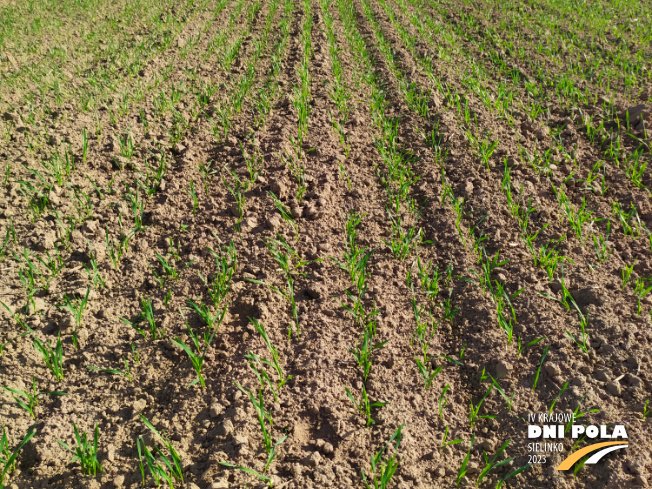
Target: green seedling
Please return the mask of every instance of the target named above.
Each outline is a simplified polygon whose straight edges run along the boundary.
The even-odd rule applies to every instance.
[[[519,335],[518,340],[518,359],[522,355],[525,350],[535,345],[541,341],[547,337],[543,337],[537,338],[531,341],[524,345],[523,346],[521,338]]]
[[[235,244],[232,240],[229,246],[223,251],[220,246],[217,253],[208,246],[209,251],[213,256],[217,266],[217,270],[213,275],[212,281],[208,281],[203,276],[199,275],[207,288],[213,302],[215,308],[219,308],[230,289],[232,278],[237,268],[237,256],[235,248]]]
[[[156,444],[150,452],[142,435],[137,438],[137,447],[139,463],[143,486],[145,486],[145,465],[158,486],[162,480],[167,482],[172,489],[175,480],[183,483],[183,471],[180,457],[165,434],[161,435],[147,419],[140,413],[139,417],[155,436],[167,448],[168,454],[165,454]]]
[[[439,293],[439,288],[440,276],[438,267],[432,265],[432,259],[426,267],[421,261],[418,256],[415,262],[418,270],[418,275],[422,289],[429,301],[435,301]]]
[[[498,382],[494,377],[489,374],[489,376],[491,379],[494,386],[506,402],[510,412],[512,408],[513,399],[516,392],[512,394],[511,398],[507,396],[507,395]]]
[[[594,246],[599,263],[604,263],[613,251],[613,249],[608,248],[608,242],[610,235],[610,231],[611,223],[610,220],[607,224],[607,228],[606,233],[604,237],[598,232],[592,235],[592,238]]]
[[[446,425],[442,441],[442,444],[440,448],[442,450],[448,446],[458,444],[463,442],[463,440],[461,439],[454,439],[456,440],[447,441],[448,439],[449,427],[450,426]]]
[[[254,407],[256,413],[263,437],[264,447],[268,456],[265,471],[266,471],[276,455],[276,450],[279,444],[283,442],[286,438],[284,435],[276,444],[273,443],[271,431],[273,427],[273,420],[269,411],[265,408],[262,389],[258,390],[258,397],[252,391],[241,386],[239,383],[235,382],[236,387],[242,392],[248,396]]]
[[[101,287],[106,288],[106,285],[104,281],[99,272],[99,268],[97,263],[96,256],[95,252],[91,248],[90,242],[88,243],[89,249],[89,258],[90,268],[88,265],[84,264],[86,270],[93,286],[97,288]],[[63,267],[63,263],[61,266]]]
[[[87,287],[86,293],[83,299],[78,299],[72,300],[66,295],[64,295],[64,304],[57,306],[61,309],[68,310],[73,316],[75,323],[75,327],[72,336],[73,345],[77,350],[79,349],[78,338],[78,330],[81,326],[83,313],[87,305],[90,291],[90,287]]]
[[[366,382],[372,363],[373,353],[378,350],[384,347],[387,341],[373,344],[373,340],[374,332],[372,328],[366,327],[362,335],[362,340],[357,344],[355,348],[348,347],[348,349],[354,357],[359,365],[363,370],[363,380]]]
[[[274,399],[274,403],[278,402],[278,393],[276,387],[267,371],[266,366],[272,366],[271,362],[265,359],[260,357],[249,350],[245,356],[245,358],[248,362],[250,367],[254,373],[259,382],[261,391],[264,391],[265,387],[269,387],[272,392]]]
[[[622,271],[622,289],[624,290],[626,286],[629,282],[631,280],[631,276],[638,257],[635,257],[633,262],[629,267],[626,263]]]
[[[264,361],[275,369],[279,378],[277,385],[279,389],[289,381],[292,379],[292,375],[284,376],[277,350],[272,344],[262,323],[260,323],[258,319],[249,317],[249,320],[254,326],[261,336],[272,357],[272,362]]]
[[[646,282],[652,281],[650,278],[645,278],[641,277],[636,280],[635,285],[635,294],[637,298],[637,314],[640,315],[642,311],[642,301],[646,295],[648,295],[652,290],[652,285],[646,287]]]
[[[106,368],[100,368],[92,366],[87,366],[88,370],[98,371],[115,375],[121,375],[127,378],[130,383],[133,382],[130,369],[129,364],[127,359],[123,358],[123,361],[125,365],[125,370],[112,369]]]
[[[269,488],[273,488],[273,485],[271,477],[261,474],[255,470],[226,462],[219,462],[220,465],[230,468],[233,468],[239,470],[248,474],[253,475],[263,482],[267,483]],[[285,438],[281,439],[284,440]]]
[[[167,278],[175,281],[179,278],[178,272],[175,267],[173,263],[172,263],[162,256],[156,251],[155,254],[164,271]]]
[[[295,238],[298,242],[298,237],[299,229],[289,208],[279,199],[276,196],[273,192],[268,192],[268,194],[272,199],[276,208],[277,208],[281,215],[284,221],[286,221],[292,228],[295,234]]]
[[[207,163],[203,164],[199,164],[198,168],[200,172],[206,195],[210,195],[210,189],[209,185],[211,182],[213,175],[219,174],[224,167],[218,170],[211,168],[214,161],[210,159]]]
[[[537,369],[533,385],[533,390],[535,390],[537,385],[542,367],[546,357],[549,349],[549,345],[545,347],[540,363]]]
[[[246,196],[245,194],[248,189],[249,183],[240,179],[235,171],[228,171],[235,182],[231,186],[225,178],[222,179],[225,186],[229,191],[234,199],[237,207],[238,214],[235,226],[236,230],[240,230],[240,225],[244,217],[246,202]]]
[[[50,256],[49,251],[45,251],[46,255],[45,257],[37,257],[37,259],[45,268],[49,270],[53,278],[56,278],[60,271],[65,267],[65,263],[58,248],[55,244],[55,248],[54,257]],[[92,254],[90,259],[94,261],[94,254]]]
[[[211,314],[209,307],[205,305],[201,302],[198,304],[190,299],[185,300],[189,306],[185,309],[196,312],[203,322],[212,329],[219,327],[223,318],[225,314],[226,306],[220,310],[218,309],[215,314]]]
[[[356,240],[358,229],[362,219],[367,214],[359,215],[357,211],[351,211],[347,214],[346,231],[347,237],[345,241],[344,252],[344,262],[340,261],[334,258],[330,258],[341,267],[341,269],[348,271],[352,282],[356,286],[359,296],[366,288],[366,283],[368,276],[367,268],[366,267],[369,260],[373,253],[373,249],[368,251],[364,246],[359,246]]]
[[[519,468],[513,471],[508,474],[497,483],[496,489],[500,489],[504,483],[504,482],[513,477],[529,469],[532,465],[533,464],[526,464],[526,465]]]
[[[96,423],[95,425],[92,443],[86,433],[80,434],[75,424],[73,422],[73,428],[76,445],[74,450],[67,444],[59,440],[56,441],[65,449],[74,454],[71,463],[79,460],[82,474],[95,476],[98,472],[102,472],[102,466],[99,461],[98,456],[98,451],[99,429]]]
[[[364,470],[361,471],[365,489],[386,489],[398,467],[399,463],[398,459],[398,455],[402,438],[402,432],[403,424],[401,424],[396,431],[384,446],[376,454],[371,457],[371,470],[369,474],[370,482],[368,480],[367,475]],[[393,450],[394,452],[391,457],[386,453],[391,444],[394,444]]]
[[[394,218],[390,213],[389,216],[392,226],[392,237],[390,241],[382,240],[385,244],[391,250],[394,257],[400,260],[407,258],[411,252],[423,244],[429,244],[432,242],[424,239],[422,228],[417,230],[416,226],[412,226],[406,231],[404,231],[401,222],[401,216]]]
[[[471,439],[469,450],[468,450],[464,459],[463,460],[459,470],[458,469],[458,474],[456,482],[456,486],[459,486],[460,482],[467,472],[467,466],[470,456],[471,450],[475,441],[475,435],[473,435]]]
[[[63,371],[63,352],[61,340],[59,332],[55,346],[53,348],[49,341],[47,343],[43,343],[39,338],[35,337],[33,339],[33,345],[36,350],[43,358],[47,368],[52,372],[56,382],[58,382],[62,380],[64,376]]]
[[[262,166],[263,158],[261,154],[256,150],[255,150],[251,156],[248,155],[243,146],[241,142],[239,142],[241,150],[242,155],[244,160],[249,174],[249,182],[253,185],[257,180],[262,170]]]
[[[368,427],[375,423],[375,421],[372,417],[372,409],[383,407],[388,403],[379,401],[372,402],[369,398],[366,389],[366,387],[363,383],[362,390],[362,394],[360,402],[358,403],[349,389],[345,387],[345,391],[350,401],[351,401],[358,412],[365,415],[366,419],[366,426]]]
[[[192,207],[193,215],[196,215],[199,206],[199,202],[197,194],[195,188],[193,179],[191,179],[189,185],[189,187],[185,189],[189,196],[190,196],[192,203]]]
[[[2,469],[0,472],[0,488],[4,488],[4,482],[7,475],[15,470],[16,459],[17,459],[19,453],[22,449],[31,439],[36,433],[36,429],[33,425],[29,429],[26,435],[12,452],[10,452],[9,441],[6,431],[6,427],[3,427],[2,437],[0,439],[0,465]]]
[[[131,344],[132,356],[137,365],[141,366],[140,355],[140,354],[137,347],[133,341]]]
[[[0,357],[4,351],[5,347],[19,338],[29,335],[30,333],[31,332],[27,331],[13,337],[13,338],[8,339],[5,343],[0,343]]]
[[[429,357],[425,362],[421,362],[419,358],[415,356],[415,361],[420,374],[424,382],[424,389],[428,389],[432,383],[436,375],[442,371],[444,367],[439,366],[433,370],[432,365]]]
[[[581,341],[577,340],[570,331],[566,330],[567,334],[573,341],[584,353],[588,353],[588,335],[586,332],[586,327],[588,323],[588,312],[585,316],[573,298],[562,283],[562,289],[564,294],[573,307],[575,308],[580,320],[580,327],[581,329],[579,338]]]
[[[191,382],[189,386],[199,383],[201,388],[205,388],[205,381],[201,373],[206,354],[217,330],[217,327],[210,326],[212,331],[209,335],[205,334],[203,345],[201,345],[197,336],[192,330],[186,320],[186,328],[191,339],[195,347],[196,353],[189,347],[178,337],[170,340],[172,344],[182,349],[188,356],[191,361],[192,365],[196,372],[198,378]],[[226,306],[221,310],[221,315],[218,321],[218,327],[222,321],[226,312]]]
[[[570,201],[561,187],[556,188],[552,184],[553,191],[559,203],[567,217],[570,224],[581,243],[584,242],[583,228],[586,223],[601,221],[601,218],[592,218],[592,211],[586,209],[586,200],[584,196],[582,199],[582,204],[577,210]]]
[[[650,401],[648,400],[650,399],[646,400],[643,407],[642,416],[643,420],[646,420],[652,413],[652,409],[650,409],[649,410],[648,405]]]
[[[58,396],[67,394],[63,392],[53,391],[44,391],[38,392],[37,390],[35,377],[32,378],[32,392],[23,391],[2,386],[3,389],[13,394],[13,398],[19,406],[28,412],[33,419],[35,418],[34,408],[38,406],[38,397],[45,394]],[[21,396],[24,400],[18,397],[16,396]]]
[[[563,386],[559,393],[555,398],[552,403],[549,409],[549,414],[551,414],[556,404],[560,399],[563,394],[569,385],[567,381]]]
[[[300,325],[294,291],[294,284],[297,277],[305,277],[307,274],[297,271],[310,262],[302,259],[299,255],[286,241],[278,232],[276,239],[270,238],[264,241],[269,252],[279,265],[285,277],[287,286],[287,293],[277,287],[255,279],[247,279],[248,281],[266,286],[275,292],[280,295],[290,303],[294,326],[298,339],[300,336]],[[289,327],[287,335],[291,335],[292,330]]]
[[[15,321],[17,325],[21,327],[21,329],[26,331],[27,335],[31,333],[31,330],[23,318],[21,312],[13,313],[11,310],[4,302],[0,301],[0,303],[5,309],[9,314],[10,317]]]
[[[488,389],[478,403],[475,406],[472,401],[471,404],[469,417],[470,425],[470,429],[472,429],[476,422],[481,419],[494,419],[497,417],[494,415],[479,415],[479,412],[483,403],[488,396],[491,392],[493,388],[493,384],[491,384]]]
[[[446,406],[449,400],[445,398],[447,392],[450,388],[450,384],[447,383],[442,392],[440,395],[438,402],[438,408],[439,418],[443,420],[443,410]]]
[[[138,326],[142,321],[146,321],[149,328],[149,333],[154,340],[161,338],[165,333],[164,329],[158,327],[154,318],[153,306],[149,297],[145,298],[141,298],[142,311],[135,317],[133,321],[130,321],[124,318],[119,318],[121,321],[135,329],[141,336],[146,339],[148,334],[146,330]]]
[[[475,487],[479,487],[480,484],[490,471],[499,467],[510,464],[514,459],[513,457],[505,458],[499,462],[498,460],[501,455],[505,450],[509,444],[511,440],[507,440],[497,451],[495,455],[489,460],[487,453],[483,451],[483,455],[485,466],[480,474],[477,482]]]

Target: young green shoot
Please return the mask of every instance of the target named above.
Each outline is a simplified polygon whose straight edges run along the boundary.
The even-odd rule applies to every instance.
[[[1,386],[1,388],[13,394],[13,398],[19,406],[28,412],[33,419],[35,418],[34,408],[38,406],[38,397],[44,394],[55,395],[59,396],[67,393],[55,391],[44,391],[38,392],[37,389],[35,376],[32,379],[32,387],[31,392],[14,389],[5,386]],[[25,398],[23,400],[19,397]]]
[[[133,382],[130,369],[129,364],[127,359],[123,358],[123,361],[125,365],[125,370],[114,369],[108,368],[102,368],[91,366],[87,366],[88,370],[98,371],[115,375],[121,375],[127,378],[130,383]]]
[[[43,343],[40,339],[34,336],[33,341],[33,345],[36,350],[43,358],[47,368],[52,372],[56,382],[58,382],[62,380],[64,376],[63,371],[63,352],[60,334],[59,332],[55,346],[53,348],[49,341],[47,343]]]
[[[0,472],[0,487],[4,487],[4,481],[7,475],[15,470],[16,462],[19,453],[22,449],[31,439],[36,433],[36,427],[32,425],[24,437],[14,450],[10,452],[9,441],[5,427],[3,427],[2,436],[0,439],[0,466],[2,470]]]
[[[389,486],[390,481],[397,469],[399,464],[398,457],[402,435],[403,424],[401,424],[393,435],[383,447],[371,457],[371,470],[369,474],[365,473],[364,468],[361,472],[365,489],[385,489]],[[393,452],[390,457],[387,451],[393,443]],[[367,480],[369,475],[371,483]]]
[[[149,450],[142,435],[137,438],[137,447],[139,463],[143,486],[145,486],[145,468],[146,466],[158,486],[161,481],[166,481],[172,489],[175,481],[179,481],[183,484],[183,471],[180,457],[165,434],[161,435],[147,419],[142,414],[138,414],[140,418],[158,440],[160,440],[167,449],[168,454],[165,454],[162,449],[155,444],[152,451]]]
[[[475,441],[475,435],[473,435],[471,439],[470,445],[465,457],[463,460],[461,465],[458,471],[458,475],[456,481],[456,487],[459,486],[460,482],[467,472],[467,466],[469,461],[470,455],[473,445]]]
[[[75,424],[73,422],[73,430],[76,443],[74,449],[61,440],[56,440],[60,445],[68,451],[74,454],[71,462],[80,461],[81,470],[84,475],[95,476],[98,472],[102,472],[102,466],[98,458],[99,427],[95,424],[92,442],[86,433],[80,434]]]
[[[83,313],[86,308],[90,291],[90,286],[89,286],[83,299],[76,299],[72,300],[66,295],[64,295],[64,304],[57,306],[61,309],[68,310],[73,316],[75,324],[74,330],[72,336],[73,345],[77,350],[79,349],[78,338],[78,330],[81,326]]]
[[[537,369],[532,389],[535,390],[538,383],[539,378],[542,367],[546,357],[549,349],[549,345],[545,347],[540,363]]]

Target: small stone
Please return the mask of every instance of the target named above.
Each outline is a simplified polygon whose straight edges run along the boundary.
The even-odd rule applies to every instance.
[[[322,457],[319,452],[315,451],[317,452],[313,452],[311,456],[307,459],[307,465],[308,465],[314,468],[320,466],[322,462]]]
[[[507,376],[512,369],[512,365],[509,363],[503,360],[498,363],[496,367],[496,375],[499,379],[500,378]]]
[[[323,453],[327,454],[331,454],[334,452],[334,448],[332,444],[328,442],[325,442],[322,448]]]
[[[635,375],[631,374],[627,374],[625,377],[625,382],[630,386],[636,388],[642,388],[643,386],[643,382],[641,378]]]
[[[489,452],[493,451],[495,443],[494,440],[490,439],[486,439],[482,444],[481,446],[484,451]]]
[[[216,418],[221,415],[224,411],[224,407],[220,404],[219,403],[216,403],[212,404],[210,409],[210,413],[209,413],[212,418]]]
[[[549,168],[552,171],[556,171],[558,169],[557,165],[553,164],[551,164],[550,163]]]
[[[217,481],[213,481],[211,485],[211,489],[229,489],[230,486],[228,481],[226,480],[221,480]]]
[[[547,126],[544,126],[535,132],[535,135],[538,140],[542,140],[546,138],[550,132]]]
[[[277,229],[281,224],[281,220],[279,216],[275,214],[267,221],[268,227],[273,230]]]
[[[281,199],[287,196],[289,192],[285,183],[281,181],[271,181],[270,184],[270,190],[277,198]]]
[[[245,227],[248,229],[252,229],[258,226],[258,221],[257,219],[253,217],[248,217],[250,218],[245,219]]]
[[[218,430],[218,434],[222,436],[227,436],[235,432],[234,426],[231,420],[227,418],[227,421],[226,419]]]
[[[249,441],[247,436],[243,435],[235,435],[234,437],[234,441],[237,447],[238,446],[247,446]]]
[[[293,218],[297,219],[302,217],[303,216],[304,208],[302,207],[297,206],[293,206],[290,210]]]
[[[607,392],[613,396],[620,396],[621,392],[621,387],[618,381],[612,381],[606,384],[606,388]]]
[[[41,242],[43,251],[44,250],[50,250],[54,248],[56,240],[56,234],[53,232],[46,232],[43,236]]]
[[[442,467],[440,467],[435,470],[435,475],[438,477],[443,478],[446,474],[446,472],[444,468]]]
[[[133,407],[134,411],[138,412],[142,412],[147,406],[147,401],[143,398],[142,398],[135,401],[134,400]]]
[[[596,371],[594,375],[595,379],[602,382],[607,382],[610,380],[611,376],[609,370],[605,369],[600,369]]]
[[[124,485],[125,477],[124,475],[117,475],[114,479],[114,481],[113,482],[115,487],[118,488],[122,487]]]
[[[179,143],[175,143],[173,146],[172,150],[174,154],[179,155],[183,153],[186,149],[187,148],[183,145]]]
[[[561,370],[557,364],[553,363],[550,363],[546,364],[545,369],[546,373],[551,377],[555,377],[561,375]]]
[[[639,105],[630,107],[621,113],[621,119],[624,121],[628,119],[631,125],[635,125],[641,120],[641,116],[645,117],[649,112],[647,109],[645,104],[641,104]]]
[[[307,287],[306,293],[310,298],[315,299],[319,299],[325,297],[327,293],[325,286],[319,283],[315,283],[317,284],[312,284]]]
[[[235,202],[229,206],[229,210],[231,214],[235,217],[240,217],[240,209],[237,202],[236,204]]]

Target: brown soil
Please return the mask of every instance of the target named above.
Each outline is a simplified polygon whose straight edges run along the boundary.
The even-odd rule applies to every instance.
[[[403,424],[398,468],[388,488],[454,487],[467,451],[471,455],[461,487],[474,487],[486,461],[509,439],[501,458],[515,459],[489,473],[479,486],[495,487],[500,479],[528,463],[527,414],[547,411],[565,385],[554,412],[587,412],[583,424],[626,425],[630,446],[574,473],[554,469],[570,453],[573,441],[564,440],[564,451],[508,480],[503,487],[646,487],[652,470],[650,421],[642,414],[651,389],[651,292],[638,302],[634,283],[652,275],[649,234],[652,224],[648,169],[637,187],[612,160],[604,165],[606,193],[587,190],[584,180],[605,151],[582,130],[579,112],[602,118],[601,106],[551,102],[535,121],[515,102],[508,120],[496,116],[466,85],[464,74],[476,63],[485,73],[480,85],[489,87],[506,76],[475,50],[484,37],[481,25],[452,50],[447,36],[431,36],[411,51],[395,26],[420,37],[411,19],[426,14],[449,31],[477,8],[446,1],[447,17],[426,2],[386,2],[397,15],[392,20],[379,2],[370,3],[404,80],[430,91],[427,118],[409,108],[360,3],[354,0],[357,24],[387,97],[386,116],[399,118],[399,144],[417,158],[412,171],[421,178],[409,191],[422,211],[418,218],[403,209],[404,221],[422,229],[427,241],[400,261],[383,242],[391,239],[387,194],[379,178],[382,166],[362,61],[354,54],[336,1],[330,5],[345,81],[352,93],[346,130],[347,156],[331,123],[333,70],[320,3],[312,1],[311,109],[303,157],[307,188],[303,202],[296,199],[298,184],[281,158],[296,134],[298,117],[293,102],[303,55],[303,3],[270,12],[270,3],[232,0],[218,13],[218,1],[179,6],[159,1],[152,19],[173,18],[168,25],[146,20],[118,29],[119,7],[103,6],[102,15],[78,16],[117,40],[93,39],[91,50],[78,35],[64,36],[71,52],[85,52],[72,70],[38,70],[38,65],[58,66],[50,51],[5,38],[7,53],[0,53],[0,169],[7,182],[0,190],[0,241],[8,235],[6,257],[0,263],[0,298],[12,314],[0,307],[0,385],[15,389],[47,391],[65,391],[66,396],[40,396],[34,419],[5,391],[0,392],[0,417],[13,449],[32,426],[37,432],[18,455],[17,467],[5,483],[11,488],[134,488],[142,486],[136,439],[154,442],[139,414],[168,434],[183,463],[184,488],[265,487],[254,476],[219,465],[224,461],[263,472],[267,458],[253,405],[235,384],[256,390],[258,382],[245,357],[249,351],[269,359],[269,351],[248,318],[260,319],[278,353],[285,374],[292,376],[275,401],[267,388],[264,401],[273,419],[273,442],[286,435],[268,472],[277,488],[364,487],[361,471],[369,474],[371,458]],[[378,350],[365,388],[372,400],[388,404],[371,412],[376,424],[367,427],[344,390],[360,399],[364,380],[350,350],[360,341],[360,329],[342,305],[354,290],[347,272],[332,259],[343,260],[347,211],[364,213],[357,243],[371,250],[365,309],[376,308]],[[169,340],[177,338],[191,345],[185,324],[202,337],[207,326],[187,306],[187,299],[212,304],[201,277],[212,278],[218,269],[210,251],[234,242],[238,264],[226,300],[229,306],[207,353],[203,371],[207,387],[201,390],[188,356]],[[563,280],[587,322],[588,348],[585,354],[566,334],[580,335],[578,313],[561,305],[561,269],[550,280],[545,270],[536,266],[502,188],[504,161],[511,167],[512,187],[537,207],[529,216],[537,247],[566,235],[557,249],[565,257]],[[414,359],[423,354],[414,340],[413,290],[405,280],[411,269],[417,305],[429,306],[416,278],[416,257],[443,270],[452,267],[450,284],[442,286],[431,312],[438,326],[428,349],[432,366],[443,368],[426,390]],[[498,325],[495,302],[477,283],[480,264],[467,236],[482,216],[475,235],[485,237],[486,254],[507,262],[491,273],[514,297],[514,338],[511,345]],[[263,241],[282,235],[308,263],[294,285],[301,335],[288,338],[292,317],[289,302],[257,280],[285,289],[284,277]],[[158,192],[146,199],[143,225],[115,269],[106,246],[107,233],[115,242],[132,229],[134,215],[126,197],[164,158],[168,168]],[[432,74],[446,87],[463,93],[478,132],[500,141],[486,169],[463,132],[464,117],[419,60],[420,53],[430,54]],[[98,425],[101,474],[86,477],[57,440],[73,445],[73,424],[88,434]],[[239,230],[227,169],[249,178],[243,151],[262,156],[262,173],[245,193],[245,211]],[[18,317],[37,339],[53,342],[62,335],[64,379],[57,383],[37,352]],[[563,189],[576,209],[585,204],[601,221],[585,225],[586,240],[578,240],[550,185]],[[219,116],[247,75],[249,63],[255,63],[253,81],[225,138]],[[166,330],[160,339],[145,338],[122,320],[138,317],[145,298],[150,298],[157,327]],[[18,270],[26,270],[27,255],[50,281],[29,300]],[[39,184],[38,170],[53,187],[39,216],[31,211],[25,183]],[[612,211],[613,202],[637,208],[640,236],[626,235]],[[69,153],[77,164],[61,186],[46,172],[44,163]],[[65,297],[80,300],[91,289],[78,333],[79,349],[73,346],[74,318],[63,306]],[[466,198],[459,236],[453,207],[442,202],[442,168],[455,196]],[[635,100],[589,86],[614,102],[614,112],[645,102],[652,91],[643,84]],[[479,418],[471,429],[468,414],[491,385],[484,373],[496,377],[511,403],[511,409],[495,388],[482,404]],[[438,125],[448,157],[441,164],[421,134]],[[610,219],[609,258],[599,264],[590,234],[605,233]],[[272,76],[283,19],[288,21],[289,33],[277,79]],[[623,155],[631,155],[648,134],[637,128],[623,140]],[[299,236],[281,216],[268,192],[278,195],[295,217]],[[180,277],[160,285],[155,275],[165,276],[156,254],[174,263]],[[37,259],[54,255],[58,248],[65,264],[55,278]],[[536,170],[522,155],[548,152],[554,162],[547,170]],[[272,107],[265,124],[257,124],[256,102],[266,92]],[[94,253],[105,287],[93,285],[87,269]],[[122,370],[127,358],[133,379],[90,370],[89,366]],[[447,321],[439,304],[450,298],[459,312]],[[93,210],[84,215],[74,189],[88,194]],[[236,41],[241,43],[233,62],[225,67],[223,52]],[[512,89],[525,106],[534,99],[522,83]],[[560,152],[551,131],[564,126],[559,135],[572,158]],[[125,158],[122,147],[126,134],[136,146],[133,155]],[[199,167],[212,161],[215,172],[205,183]],[[634,264],[631,281],[623,288],[622,268]],[[524,343],[545,338],[519,355],[517,337]],[[440,394],[448,384],[447,405],[439,417]],[[196,214],[188,191],[192,183],[199,199]],[[463,442],[440,449],[446,427],[449,439]],[[82,130],[89,139],[86,162],[82,156]],[[525,64],[518,68],[528,80],[537,79]],[[547,351],[536,389],[532,387],[546,347]],[[198,102],[205,87],[212,87],[206,105]],[[32,22],[27,11],[12,22]],[[64,229],[74,222],[68,247]],[[181,140],[170,141],[181,122]],[[51,86],[51,75],[58,80],[59,94]],[[48,23],[41,41],[48,47]],[[93,87],[100,78],[110,89]],[[642,159],[649,161],[649,138]]]

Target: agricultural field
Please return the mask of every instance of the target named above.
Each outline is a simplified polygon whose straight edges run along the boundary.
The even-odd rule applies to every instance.
[[[652,475],[652,355],[652,223],[650,151],[652,124],[652,5],[649,1],[497,0],[0,0],[0,488],[339,488],[647,488]],[[628,445],[591,464],[587,454],[566,471],[556,468],[571,454],[605,439],[570,435],[575,426],[626,427]],[[563,436],[557,439],[527,438],[533,413],[555,414]],[[532,451],[532,442],[556,444],[561,450]]]

